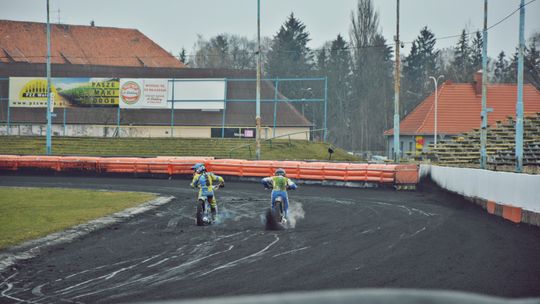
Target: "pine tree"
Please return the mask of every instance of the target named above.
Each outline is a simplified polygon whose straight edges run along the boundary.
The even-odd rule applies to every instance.
[[[533,36],[529,45],[526,49],[526,53],[524,57],[524,78],[525,82],[530,83],[540,90],[540,53],[536,46],[536,40]]]
[[[508,62],[505,57],[507,57],[506,56],[503,50],[499,54],[495,63],[494,78],[494,82],[503,83],[507,82],[508,77],[506,73],[507,73],[508,67]]]
[[[516,83],[517,81],[518,63],[519,51],[520,50],[516,49],[508,66],[505,72],[506,77],[506,82],[511,83]]]
[[[329,108],[328,118],[329,140],[336,145],[344,148],[351,149],[350,140],[352,133],[351,123],[352,119],[349,110],[351,70],[350,69],[351,61],[347,43],[340,34],[331,43],[328,54],[328,58],[326,62],[326,74],[328,78],[328,110]]]
[[[469,82],[472,80],[473,76],[470,70],[470,49],[469,45],[468,36],[465,29],[463,29],[457,44],[454,50],[454,58],[451,64],[449,78],[457,82]]]
[[[476,72],[477,71],[482,70],[482,55],[483,43],[483,39],[482,35],[480,31],[475,32],[475,36],[472,41],[471,45],[470,56],[471,56],[469,64],[470,64],[468,71],[472,74]]]
[[[271,77],[287,77],[304,76],[308,75],[312,67],[312,53],[307,44],[310,40],[309,35],[304,24],[291,13],[287,21],[283,24],[278,32],[274,37],[268,54],[266,70]]]
[[[403,69],[403,100],[401,108],[404,114],[409,112],[413,109],[433,91],[433,87],[429,79],[430,75],[436,77],[441,74],[438,64],[440,61],[439,57],[440,51],[435,50],[436,39],[434,34],[425,26],[420,32],[420,34],[413,42],[409,55],[405,57]]]
[[[180,61],[186,65],[188,65],[187,60],[187,54],[185,49],[183,47],[182,49],[178,56]]]
[[[313,68],[313,54],[311,50],[307,45],[310,40],[309,35],[304,24],[291,13],[291,14],[274,37],[267,55],[266,72],[273,78],[300,78],[310,76]],[[282,82],[280,85],[280,91],[290,99],[300,99],[311,98],[313,93],[308,92],[305,84],[298,82]],[[313,110],[307,119],[314,119]],[[294,105],[299,109],[304,105],[296,103]]]

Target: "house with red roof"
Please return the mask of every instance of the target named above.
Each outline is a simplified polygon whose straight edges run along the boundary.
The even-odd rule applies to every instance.
[[[400,144],[402,155],[419,150],[427,151],[428,145],[434,143],[435,125],[435,119],[437,115],[437,141],[441,140],[480,128],[481,124],[482,80],[482,72],[476,72],[473,83],[454,83],[448,80],[438,87],[437,112],[435,112],[435,93],[433,93],[424,100],[400,122]],[[504,121],[511,117],[515,117],[517,98],[517,84],[487,83],[487,108],[492,110],[488,115],[488,125],[493,126],[498,121]],[[523,93],[524,115],[528,116],[540,112],[540,93],[532,84],[524,84]],[[393,143],[393,128],[384,132],[387,141],[388,155],[393,155],[394,150]]]

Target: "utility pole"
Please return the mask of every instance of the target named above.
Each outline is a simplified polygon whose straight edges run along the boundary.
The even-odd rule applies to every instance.
[[[51,147],[52,142],[51,135],[51,121],[52,117],[51,112],[52,110],[51,101],[51,48],[50,25],[49,0],[47,0],[46,4],[47,14],[47,58],[46,62],[47,76],[47,116],[46,114],[47,119],[46,138],[46,155],[51,155],[52,151]]]
[[[395,52],[396,56],[395,61],[395,83],[394,114],[394,161],[399,164],[401,152],[400,147],[400,138],[399,123],[400,125],[399,116],[399,102],[400,80],[400,51],[399,28],[399,0],[397,0],[397,18],[396,25],[395,48]]]
[[[434,149],[437,149],[437,142],[438,132],[437,134],[438,128],[438,81],[439,79],[444,77],[444,75],[440,75],[436,78],[432,76],[428,77],[433,80],[435,87],[435,98],[434,117]]]
[[[523,169],[523,117],[524,113],[523,98],[523,89],[524,59],[523,59],[525,44],[524,32],[525,14],[524,0],[521,0],[520,7],[519,37],[518,71],[517,83],[518,87],[516,110],[516,116],[515,153],[516,161],[515,170],[517,173],[521,173]]]
[[[488,114],[487,103],[487,42],[488,44],[487,24],[488,0],[484,0],[484,20],[482,48],[482,87],[481,118],[480,147],[480,169],[486,169],[487,161],[487,119]]]
[[[260,154],[260,143],[261,131],[260,129],[261,125],[260,102],[260,92],[261,70],[261,58],[260,35],[260,0],[257,0],[257,59],[256,92],[256,159],[260,160],[261,155]]]

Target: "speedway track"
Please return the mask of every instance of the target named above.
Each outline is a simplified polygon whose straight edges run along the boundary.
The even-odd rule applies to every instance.
[[[428,184],[423,184],[417,192],[399,192],[389,189],[352,189],[303,185],[296,192],[290,192],[291,212],[296,215],[295,228],[281,231],[265,231],[261,219],[270,197],[259,184],[247,182],[229,182],[217,195],[223,222],[216,226],[198,227],[194,225],[194,204],[195,192],[188,187],[189,181],[184,179],[167,179],[0,175],[0,186],[36,186],[123,190],[155,192],[176,197],[171,203],[95,232],[69,243],[44,248],[37,257],[19,263],[0,274],[0,303],[97,303],[130,302],[268,293],[290,291],[309,291],[326,289],[387,287],[466,291],[504,297],[540,297],[540,229],[534,226],[518,225],[488,214],[479,207]]]

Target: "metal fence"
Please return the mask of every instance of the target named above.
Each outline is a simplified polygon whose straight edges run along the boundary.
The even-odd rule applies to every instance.
[[[327,138],[327,110],[328,106],[327,97],[327,77],[322,78],[272,78],[260,79],[266,84],[265,94],[261,97],[260,102],[273,104],[273,124],[265,126],[266,137],[277,137],[276,130],[280,127],[277,122],[278,114],[278,105],[285,102],[293,104],[302,114],[313,122],[312,130],[318,127],[324,130],[322,136],[324,142]],[[92,125],[68,124],[70,111],[65,108],[56,108],[53,113],[54,121],[52,131],[54,136],[79,136],[132,137],[142,136],[147,137],[159,137],[179,135],[183,138],[182,128],[194,129],[197,135],[197,126],[187,126],[175,121],[175,117],[181,110],[175,109],[175,105],[195,101],[176,98],[173,88],[171,98],[167,100],[171,104],[170,111],[170,122],[168,126],[162,122],[151,126],[141,126],[135,121],[127,123],[123,121],[124,111],[146,111],[142,109],[138,110],[115,108],[110,108],[108,114],[110,118],[104,123],[97,123]],[[33,135],[44,136],[46,129],[43,123],[29,120],[19,121],[13,118],[9,97],[9,78],[0,78],[0,123],[4,123],[0,130],[0,134],[11,135]],[[255,103],[254,94],[254,85],[257,79],[245,78],[222,78],[225,82],[225,88],[223,106],[220,117],[216,112],[215,116],[221,118],[221,138],[225,137],[227,128],[232,127],[226,123],[228,111],[227,107],[234,103]],[[187,81],[187,79],[168,79],[169,86],[174,88],[174,83]],[[233,127],[242,130],[256,127],[255,126]],[[232,93],[228,91],[228,87],[234,87],[236,91]],[[218,128],[218,126],[204,126],[208,128]],[[147,130],[161,129],[153,133]],[[42,119],[46,118],[45,108]]]

